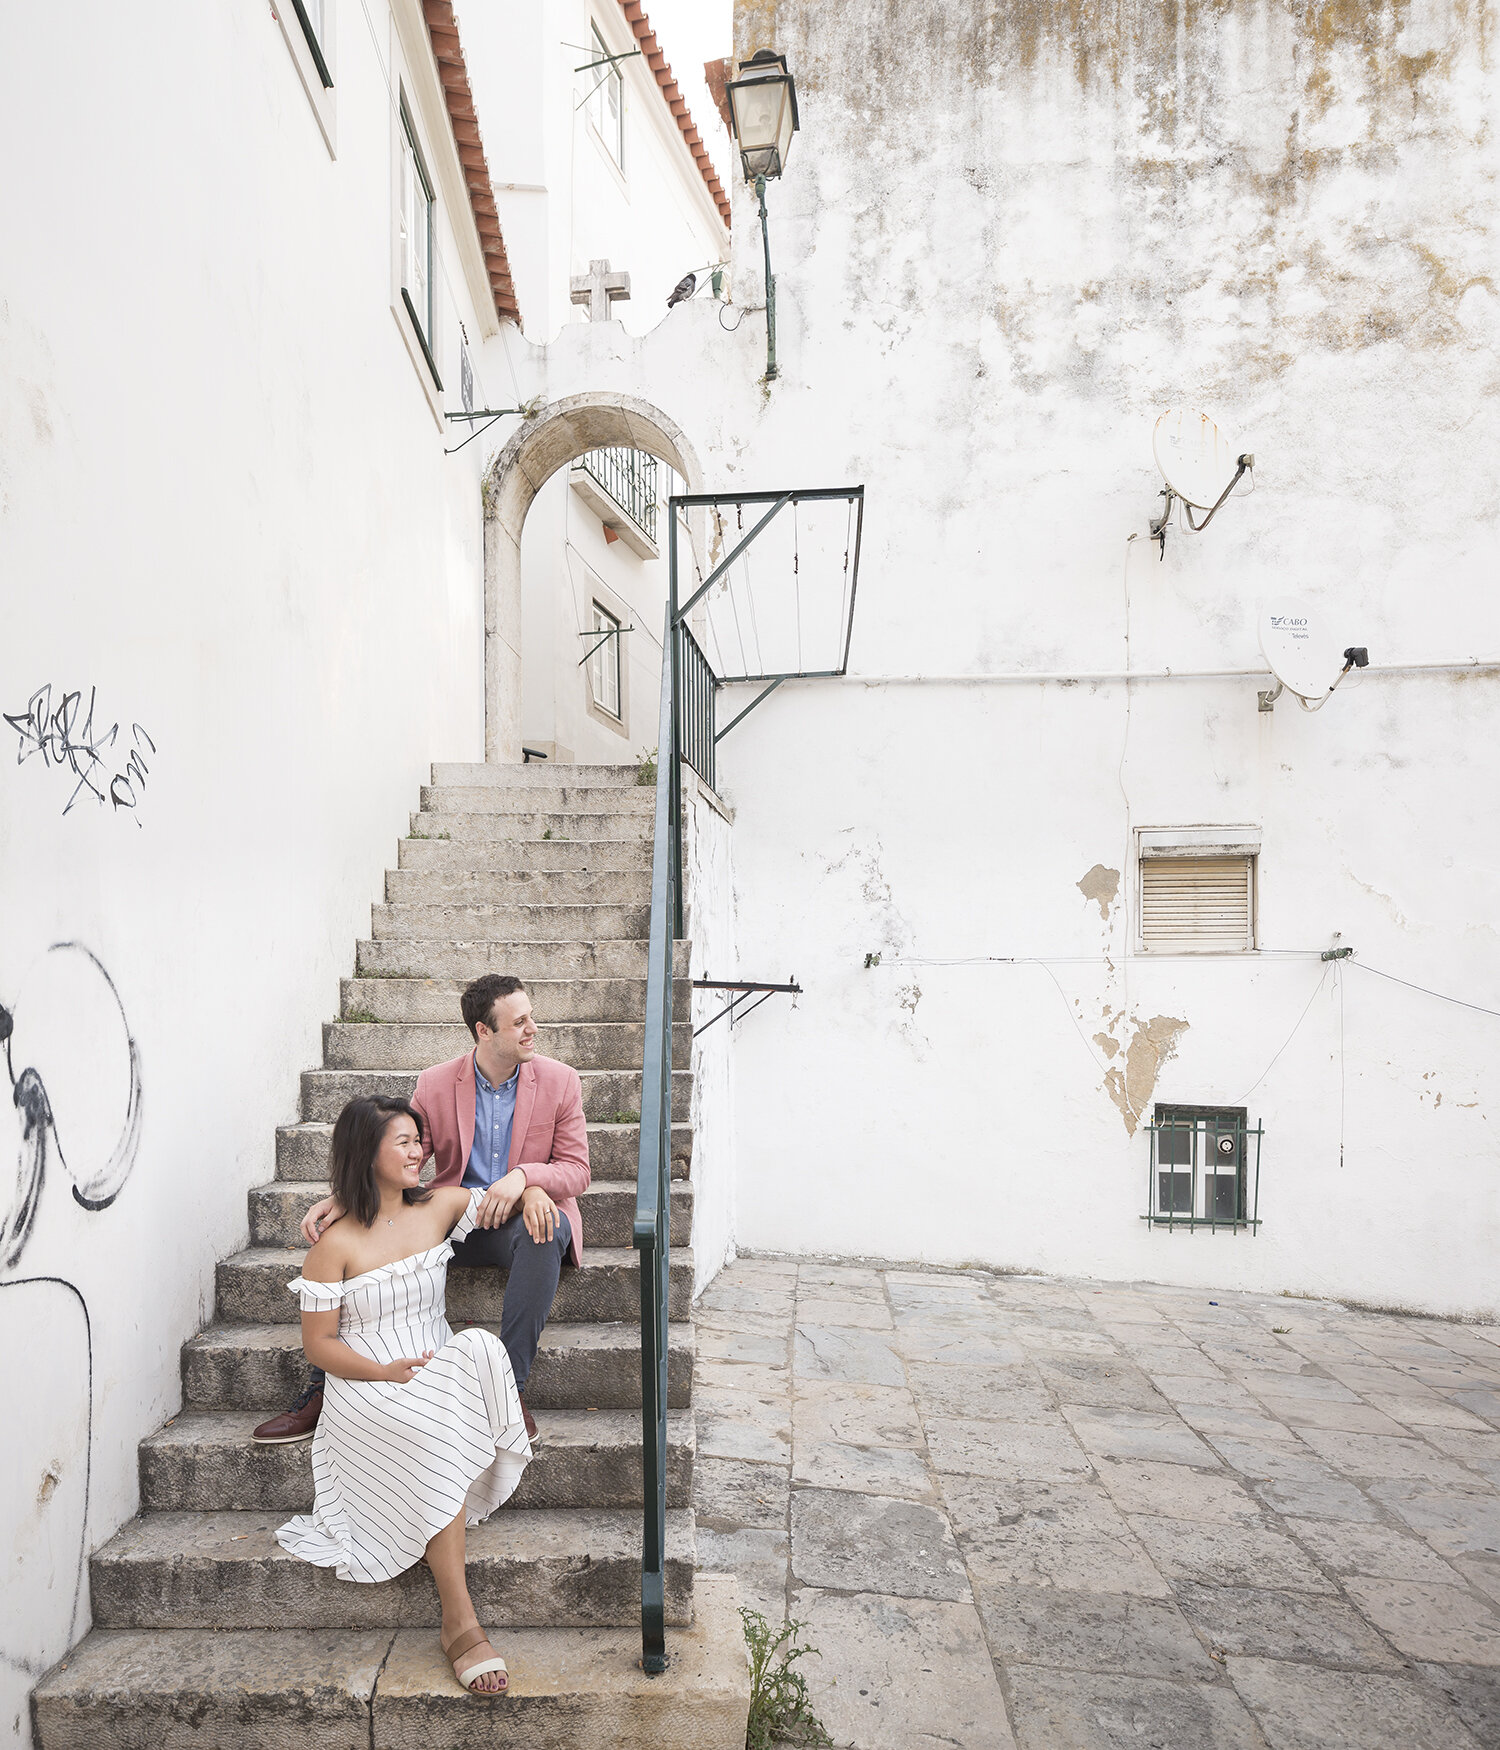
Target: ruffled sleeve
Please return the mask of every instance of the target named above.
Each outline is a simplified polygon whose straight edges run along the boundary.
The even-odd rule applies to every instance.
[[[477,1209],[485,1194],[486,1187],[475,1187],[471,1192],[467,1208],[448,1235],[449,1243],[455,1245],[464,1239],[473,1231]]]
[[[337,1310],[341,1305],[347,1286],[345,1282],[320,1282],[298,1277],[287,1284],[289,1291],[300,1294],[302,1312],[319,1312]]]

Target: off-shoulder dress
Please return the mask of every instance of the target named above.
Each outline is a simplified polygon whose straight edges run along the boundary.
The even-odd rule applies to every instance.
[[[476,1326],[454,1334],[445,1317],[446,1272],[454,1244],[473,1229],[480,1188],[447,1239],[434,1248],[337,1283],[292,1280],[304,1311],[339,1310],[339,1337],[357,1352],[383,1362],[437,1352],[406,1384],[329,1377],[311,1452],[315,1491],[313,1511],[290,1520],[275,1533],[283,1548],[352,1582],[389,1581],[422,1558],[427,1542],[464,1510],[467,1525],[480,1523],[513,1493],[532,1454],[509,1358],[499,1338]]]

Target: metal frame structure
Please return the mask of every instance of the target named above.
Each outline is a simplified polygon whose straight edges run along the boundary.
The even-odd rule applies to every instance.
[[[684,934],[681,762],[686,761],[710,787],[714,788],[716,743],[785,680],[831,678],[847,672],[857,581],[864,487],[804,491],[682,495],[669,498],[668,600],[665,611],[658,744],[637,1187],[632,1243],[639,1254],[644,1504],[641,1600],[642,1670],[655,1675],[667,1669],[665,1625],[668,1328],[669,1324],[671,1131],[673,1086],[672,1001],[675,944]],[[858,506],[841,666],[830,670],[719,677],[686,624],[686,617],[788,503],[841,499]],[[769,506],[751,531],[683,603],[678,595],[679,512],[727,504]],[[768,682],[756,699],[720,730],[716,725],[716,693],[724,684]],[[724,987],[747,993],[797,989],[794,980],[784,987],[735,983]]]
[[[693,989],[712,989],[736,993],[725,1006],[700,1026],[694,1027],[693,1038],[698,1037],[728,1015],[732,1027],[736,1020],[742,1020],[774,994],[802,995],[802,988],[794,977],[786,983],[772,983],[748,981],[726,981],[706,978],[693,980]],[[751,995],[757,996],[757,1001],[747,1002]],[[748,1002],[742,1013],[735,1012]]]

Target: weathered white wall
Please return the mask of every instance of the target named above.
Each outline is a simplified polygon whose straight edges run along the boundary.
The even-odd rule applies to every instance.
[[[693,1165],[695,1293],[708,1283],[735,1254],[738,1190],[734,1072],[735,1056],[734,1022],[725,1017],[709,1025],[729,1001],[730,992],[701,990],[693,992],[691,1026],[707,1029],[695,1038],[692,1052],[694,1149]],[[685,796],[684,855],[692,977],[728,980],[739,978],[734,907],[734,823],[690,771],[684,767]]]
[[[596,22],[612,54],[626,54],[637,45],[618,0],[492,0],[462,14],[469,68],[497,186],[497,199],[527,337],[542,344],[567,324],[587,321],[587,312],[569,301],[569,277],[584,274],[595,257],[632,276],[632,298],[613,304],[613,315],[631,335],[654,329],[666,313],[666,298],[685,272],[728,256],[728,234],[653,74],[639,54],[619,62],[625,97],[623,165],[613,160],[580,101],[598,75],[574,72],[592,59],[590,24]],[[671,64],[684,73],[682,50],[668,34],[662,44]],[[693,115],[708,138],[711,124],[694,100]],[[729,170],[716,146],[711,149],[721,178]]]
[[[1268,593],[1299,592],[1377,663],[1500,655],[1494,591],[1495,296],[1492,9],[1232,4],[1202,15],[1155,8],[886,7],[858,0],[844,9],[741,5],[737,47],[785,52],[799,81],[803,127],[771,203],[782,379],[761,393],[762,318],[730,337],[689,309],[645,339],[564,333],[526,368],[550,396],[609,385],[649,394],[690,434],[714,488],[867,483],[869,500],[853,659],[855,676],[927,676],[922,684],[785,686],[721,746],[721,786],[732,805],[738,958],[747,977],[793,965],[808,994],[738,1029],[734,1062],[740,1246],[922,1258],[1339,1294],[1446,1311],[1493,1310],[1500,1217],[1494,1162],[1496,1019],[1381,981],[1363,965],[1500,1009],[1494,746],[1500,679],[1366,674],[1317,716],[1255,710],[1256,680],[968,686],[934,676],[1257,666],[1255,608]],[[1132,952],[1132,828],[1209,823],[1260,826],[1260,943],[1314,954],[1340,935],[1359,957],[1335,975],[1304,954],[1150,962]],[[1148,1150],[1108,1077],[1137,1045],[1126,1104],[1244,1102],[1266,1128],[1258,1236],[1152,1233],[1143,1222]],[[1256,486],[1200,537],[1174,531],[1162,564],[1144,538],[1159,486],[1149,451],[1155,414],[1183,400],[1205,406],[1257,457]],[[757,303],[759,233],[745,189],[737,187],[736,293]],[[1076,885],[1095,864],[1121,871],[1125,894],[1104,919]],[[1153,1064],[1151,1022],[1182,1023]],[[1044,965],[922,965],[990,955]]]
[[[522,535],[522,742],[554,758],[582,763],[630,763],[651,752],[658,732],[661,643],[666,587],[666,562],[637,556],[623,540],[607,542],[600,516],[571,485],[571,468],[563,467],[542,485],[528,514]],[[591,626],[591,604],[596,595],[624,619],[621,637],[622,715],[618,726],[592,711],[587,666],[578,666],[595,640],[579,636]],[[678,486],[666,464],[658,464],[658,533],[666,531],[666,499]]]
[[[299,1071],[319,1062],[319,1033],[429,760],[478,758],[482,747],[480,446],[452,459],[391,312],[392,36],[382,6],[378,54],[360,7],[338,7],[336,158],[330,157],[271,9],[173,6],[140,13],[105,7],[7,8],[0,23],[0,132],[26,173],[6,177],[0,195],[6,266],[0,297],[0,572],[4,579],[0,711],[25,719],[34,692],[96,691],[94,732],[121,726],[95,774],[106,793],[139,723],[156,745],[132,812],[83,796],[64,812],[77,778],[46,763],[25,734],[0,724],[0,1004],[15,1011],[9,1070],[38,1069],[56,1117],[56,1144],[30,1237],[0,1279],[6,1415],[0,1526],[12,1583],[0,1639],[0,1737],[27,1740],[26,1689],[88,1624],[81,1561],[135,1509],[137,1442],[179,1407],[179,1344],[210,1316],[215,1259],[245,1243],[246,1188],[271,1176],[274,1125],[295,1117]],[[71,1177],[105,1162],[126,1121],[128,1027],[140,1054],[141,1125],[132,1169],[110,1207],[90,1213],[71,1196]],[[458,322],[480,334],[445,222],[438,333],[456,407]],[[21,1119],[0,1099],[0,1222],[12,1223]],[[92,1335],[93,1435],[86,1441],[88,1345],[81,1306],[69,1288],[18,1286],[33,1277],[64,1277],[86,1302]],[[109,972],[125,1021],[97,970],[56,942],[84,943]]]

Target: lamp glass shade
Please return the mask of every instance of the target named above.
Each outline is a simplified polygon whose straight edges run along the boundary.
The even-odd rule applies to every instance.
[[[779,57],[773,61],[741,63],[741,78],[727,87],[734,123],[734,130],[747,180],[779,178],[783,171],[792,136],[798,125],[793,81]]]

